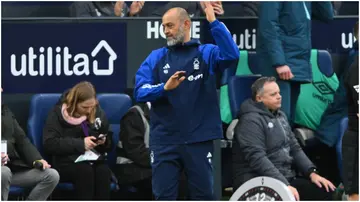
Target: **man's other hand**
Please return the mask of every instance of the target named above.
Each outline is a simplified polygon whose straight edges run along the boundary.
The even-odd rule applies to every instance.
[[[290,67],[286,65],[282,65],[284,66],[278,66],[276,69],[276,70],[278,74],[280,79],[285,80],[289,80],[293,78],[294,76],[291,71]]]
[[[296,201],[300,201],[299,193],[298,193],[297,189],[289,185],[288,187],[293,194],[296,200]]]
[[[171,90],[172,90],[178,87],[180,83],[184,81],[185,80],[185,76],[180,76],[183,74],[185,74],[185,71],[178,71],[170,77],[164,86],[164,90],[168,91]]]
[[[1,155],[1,164],[2,166],[6,164],[9,159],[7,154],[3,153]]]
[[[328,180],[326,178],[322,177],[319,175],[315,173],[311,173],[310,177],[311,181],[315,184],[320,188],[324,187],[325,188],[328,193],[330,190],[335,191],[336,187]]]
[[[38,161],[41,162],[43,166],[43,169],[50,168],[51,168],[51,165],[49,164],[48,163],[46,160],[42,159]]]
[[[145,3],[145,1],[133,1],[130,7],[129,16],[134,16],[138,14],[142,9]]]
[[[123,7],[125,2],[123,1],[117,1],[114,7],[114,10],[115,16],[122,17],[122,12],[123,14],[122,10],[123,12]]]

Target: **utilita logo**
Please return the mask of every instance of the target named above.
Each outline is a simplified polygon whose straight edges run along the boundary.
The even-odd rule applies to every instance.
[[[234,41],[237,45],[239,49],[251,50],[255,50],[256,48],[256,29],[252,29],[250,32],[250,29],[246,29],[245,28],[244,33],[233,34],[232,36]]]
[[[112,75],[114,68],[114,63],[117,58],[116,54],[109,44],[105,40],[101,40],[96,46],[91,53],[91,57],[84,53],[78,53],[74,55],[71,54],[68,47],[61,48],[56,46],[55,50],[51,47],[46,47],[46,54],[44,47],[40,47],[37,54],[33,47],[29,47],[28,54],[22,54],[20,59],[14,54],[11,55],[11,74],[14,76],[24,76],[28,75],[33,76],[50,76],[54,75],[59,76],[63,74],[67,76],[77,75],[75,76],[90,75],[91,70],[94,75],[103,76]],[[96,60],[96,56],[103,48],[109,53],[107,68],[103,67],[100,69],[98,61]],[[20,63],[20,69],[17,67]],[[53,65],[55,60],[55,67]],[[92,63],[89,61],[92,60]]]
[[[341,36],[341,43],[343,48],[346,49],[353,48],[353,45],[356,40],[355,36],[351,33],[342,33]]]

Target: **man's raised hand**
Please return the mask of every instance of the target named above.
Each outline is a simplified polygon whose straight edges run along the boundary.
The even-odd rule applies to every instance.
[[[210,2],[209,1],[205,1],[204,3],[205,5],[205,9],[204,9],[206,16],[207,19],[209,23],[211,23],[216,20],[214,9]]]

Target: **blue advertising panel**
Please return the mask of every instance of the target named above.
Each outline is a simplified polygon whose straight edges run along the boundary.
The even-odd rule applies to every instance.
[[[152,51],[165,45],[165,40],[161,25],[161,19],[98,19],[94,20],[86,19],[66,19],[2,20],[2,85],[7,93],[59,93],[80,81],[87,80],[94,84],[98,92],[111,93],[121,93],[126,88],[133,88],[133,82],[136,71],[144,60]],[[327,24],[313,19],[312,30],[312,42],[313,48],[327,50],[333,54],[344,54],[352,47],[354,40],[352,30],[355,22],[359,19],[355,18],[336,18]],[[227,26],[240,50],[256,51],[257,22],[257,18],[225,18],[220,20]],[[198,38],[204,43],[214,43],[208,24],[205,18],[193,19],[191,34],[192,38]]]
[[[354,17],[355,18],[336,18],[328,23],[323,22],[315,20],[312,21],[312,48],[317,49],[327,50],[331,53],[343,53],[348,51],[352,46],[354,41],[354,37],[352,33],[353,28],[358,19]],[[239,49],[243,50],[256,51],[257,18],[249,19],[224,19],[220,19],[227,27],[232,34],[234,41],[238,45]],[[200,23],[205,26],[201,28],[201,39],[206,43],[212,43],[213,41],[211,34],[209,30],[207,21]]]
[[[61,92],[79,82],[84,80],[92,82],[95,86],[98,92],[118,93],[122,92],[126,87],[127,42],[126,31],[126,24],[122,22],[95,22],[79,23],[75,21],[69,22],[58,21],[57,23],[16,22],[6,23],[2,22],[2,86],[8,93],[48,93]]]
[[[319,21],[313,21],[312,26],[312,46],[317,49],[321,49],[329,51],[331,53],[345,53],[349,51],[353,46],[355,39],[353,35],[353,28],[355,24],[358,20],[358,18],[336,18],[328,23],[324,23]]]

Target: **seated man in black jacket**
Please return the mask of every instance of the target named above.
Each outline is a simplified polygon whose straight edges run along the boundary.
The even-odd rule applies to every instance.
[[[119,136],[120,140],[117,146],[117,163],[113,171],[117,178],[120,185],[132,186],[137,189],[134,200],[153,200],[152,187],[152,171],[150,162],[151,162],[152,155],[149,150],[149,139],[150,127],[149,123],[150,119],[150,110],[151,106],[150,101],[146,103],[139,103],[130,108],[126,114],[122,118],[120,122],[121,128]],[[186,186],[185,175],[183,174],[180,179],[179,194],[178,200],[186,200]],[[119,195],[123,196],[125,195],[119,191]]]
[[[233,143],[233,154],[234,190],[250,179],[261,176],[268,176],[282,181],[290,190],[294,195],[297,200],[331,200],[332,195],[331,191],[335,191],[335,187],[331,182],[317,174],[316,168],[302,150],[291,130],[291,128],[285,114],[280,110],[281,106],[281,97],[279,88],[274,77],[262,77],[255,82],[251,87],[252,93],[252,99],[245,100],[241,107],[239,117],[239,122],[235,130],[235,140]],[[292,168],[293,164],[303,175],[303,177],[296,176],[296,171]]]
[[[136,197],[137,200],[152,200],[152,185],[151,187],[152,172],[150,163],[149,140],[149,111],[150,105],[143,103],[134,106],[124,115],[120,122],[121,128],[119,136],[121,137],[117,147],[117,164],[114,169],[114,173],[118,179],[119,185],[130,185],[136,187],[139,193]]]
[[[35,147],[29,140],[8,107],[2,104],[1,109],[2,121],[1,130],[1,140],[6,140],[7,146],[7,153],[1,153],[2,160],[1,169],[1,200],[7,200],[9,192],[10,185],[27,188],[32,188],[32,189],[26,200],[34,200],[45,201],[52,192],[58,183],[59,179],[59,174],[55,169],[49,168],[51,167],[43,158]]]

